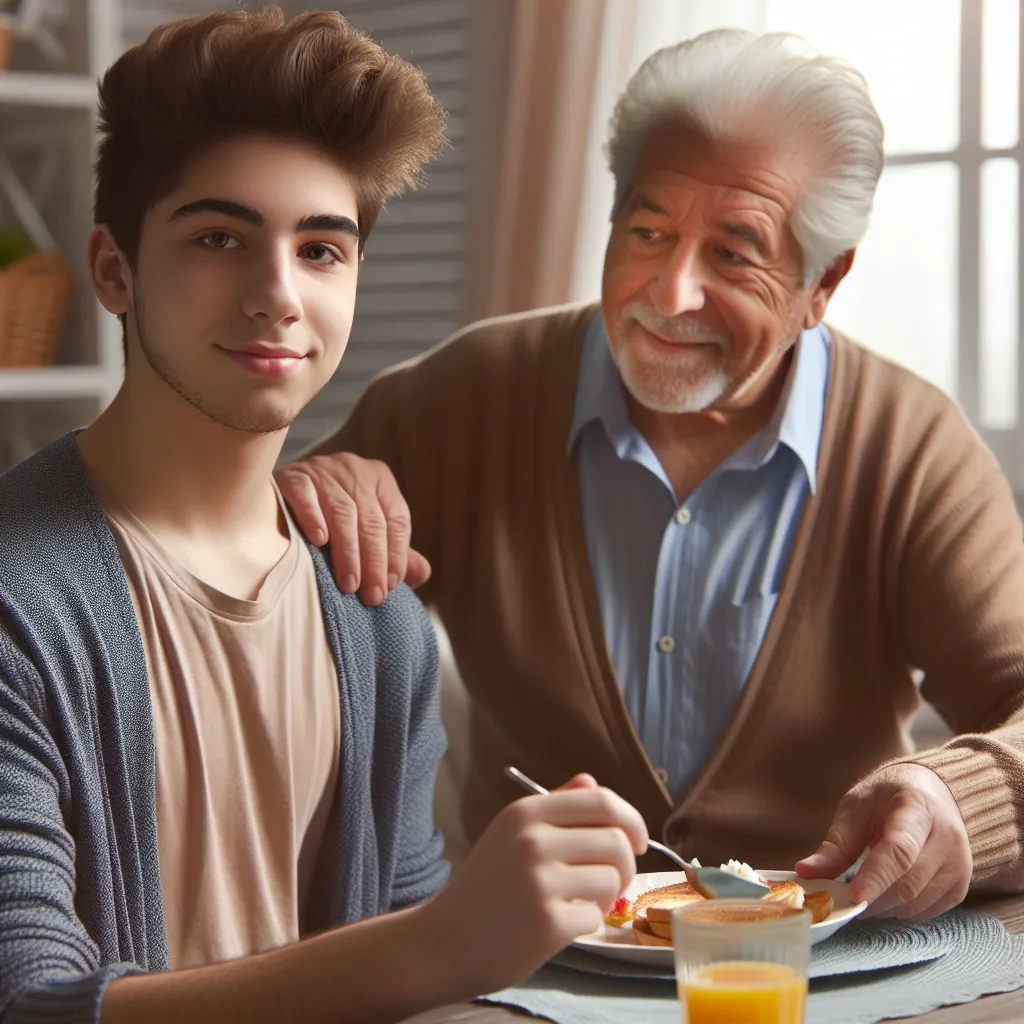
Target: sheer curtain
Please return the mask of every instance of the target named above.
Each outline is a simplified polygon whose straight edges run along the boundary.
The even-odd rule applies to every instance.
[[[473,163],[476,168],[467,261],[466,319],[473,319],[565,302],[569,290],[574,243],[578,233],[581,213],[579,183],[589,136],[589,113],[596,75],[605,0],[493,0],[473,5],[475,23],[472,56],[481,91],[489,82],[495,95],[469,97]]]
[[[819,0],[664,0],[643,0],[637,5],[628,56],[616,65],[602,64],[604,78],[616,81],[595,102],[573,279],[574,298],[597,296],[612,193],[602,151],[614,96],[645,56],[657,48],[712,28],[733,25],[757,31],[791,31],[806,37],[822,51],[849,59],[865,76],[886,128],[887,165],[879,186],[872,223],[852,270],[830,306],[828,320],[896,361],[908,366],[955,397],[998,455],[1017,490],[1024,490],[1024,430],[1018,412],[1022,365],[1017,355],[1022,313],[1020,279],[1021,26],[1018,0],[861,0],[857,5],[823,3]]]

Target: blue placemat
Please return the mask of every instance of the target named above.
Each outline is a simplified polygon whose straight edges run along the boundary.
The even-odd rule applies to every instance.
[[[851,923],[818,948],[814,958],[826,971],[811,982],[806,1024],[873,1024],[877,1021],[922,1013],[944,1006],[968,1002],[985,995],[1024,987],[1024,936],[1008,934],[998,920],[979,911],[958,909],[918,926],[884,920]],[[585,963],[571,950],[561,963],[550,963],[519,986],[485,997],[483,1001],[513,1006],[561,1024],[679,1024],[680,1012],[674,981],[663,977],[625,976],[622,967],[632,970],[633,966],[608,962],[613,973],[596,973],[588,955]],[[880,959],[874,970],[865,970],[865,957],[876,949]],[[840,969],[844,955],[852,969]],[[911,958],[900,961],[900,950]]]

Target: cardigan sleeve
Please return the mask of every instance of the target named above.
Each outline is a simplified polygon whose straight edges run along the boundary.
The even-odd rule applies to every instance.
[[[92,941],[75,910],[75,842],[65,823],[68,787],[62,759],[44,721],[41,682],[33,665],[0,627],[0,1018],[7,1024],[47,1021],[62,1024],[98,1024],[102,996],[107,984],[115,978],[142,970],[137,965],[125,963],[101,965],[98,946]]]
[[[444,840],[433,819],[434,792],[439,763],[446,749],[446,738],[441,719],[439,651],[433,626],[425,610],[408,588],[401,587],[392,594],[392,605],[397,605],[416,628],[410,637],[412,655],[408,661],[410,697],[405,749],[402,809],[399,827],[401,840],[396,863],[392,897],[392,910],[418,903],[436,894],[448,880],[451,868],[443,856]]]
[[[957,734],[947,745],[899,759],[929,767],[943,779],[959,806],[969,836],[974,864],[972,884],[1008,891],[1024,889],[1024,549],[1021,525],[1010,488],[995,460],[950,401],[922,429],[923,442],[907,472],[891,510],[896,549],[898,617],[910,662],[924,671],[922,692]]]

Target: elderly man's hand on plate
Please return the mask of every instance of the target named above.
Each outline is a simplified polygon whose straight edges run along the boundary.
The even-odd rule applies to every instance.
[[[915,764],[902,763],[881,768],[853,786],[840,803],[827,836],[818,851],[796,864],[796,871],[805,878],[836,877],[855,863],[867,847],[871,850],[851,882],[850,897],[855,902],[866,901],[871,904],[865,916],[894,916],[912,923],[931,918],[959,904],[966,896],[974,865],[966,828],[954,798],[940,777],[928,768]]]

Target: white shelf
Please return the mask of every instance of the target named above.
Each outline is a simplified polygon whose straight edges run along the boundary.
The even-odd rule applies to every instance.
[[[96,83],[87,75],[0,71],[0,104],[71,109],[93,109],[97,99]]]
[[[77,399],[81,398],[102,399],[109,396],[111,389],[110,375],[98,366],[52,366],[37,368],[0,368],[0,401],[52,399]]]

